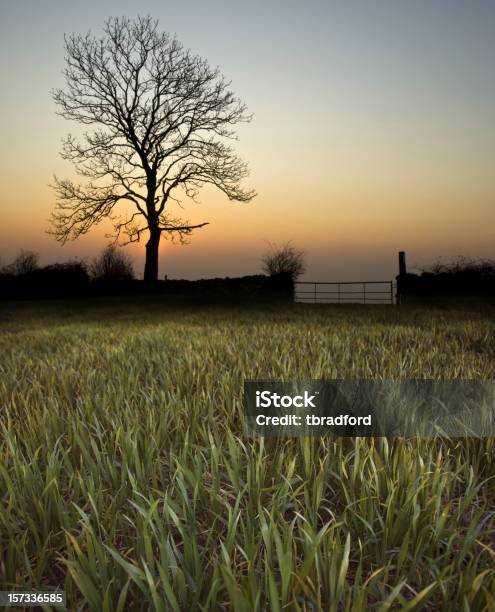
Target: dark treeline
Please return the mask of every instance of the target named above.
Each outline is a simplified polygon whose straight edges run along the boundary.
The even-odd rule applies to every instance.
[[[79,264],[56,264],[19,276],[0,274],[0,300],[53,299],[80,297],[93,297],[115,295],[133,295],[153,293],[165,294],[175,298],[182,297],[198,302],[219,301],[274,300],[293,301],[293,280],[283,275],[279,277],[262,275],[256,275],[233,278],[224,278],[202,279],[194,281],[186,280],[161,280],[151,283],[136,279],[118,280],[110,280],[92,279],[84,269],[84,265]]]
[[[436,296],[480,296],[495,297],[495,261],[487,259],[471,259],[460,257],[450,263],[436,263],[422,270],[415,274],[411,273],[397,275],[397,284],[398,292],[403,299],[412,298],[424,298]]]
[[[23,250],[11,263],[0,269],[0,299],[11,300],[41,299],[75,297],[92,297],[114,295],[159,294],[194,302],[223,302],[294,301],[294,281],[304,270],[304,257],[301,251],[288,243],[278,248],[273,247],[262,259],[263,274],[231,278],[214,278],[192,281],[183,279],[148,281],[136,280],[131,257],[114,244],[107,245],[99,255],[89,262],[82,260],[40,266],[37,254],[32,251]]]
[[[151,283],[136,279],[133,273],[131,260],[118,251],[109,247],[103,251],[101,255],[90,263],[83,261],[76,261],[38,266],[36,254],[24,250],[11,264],[0,269],[0,299],[11,300],[42,299],[80,297],[93,297],[113,295],[134,295],[148,293],[169,295],[175,299],[181,297],[195,302],[216,301],[220,302],[239,301],[280,300],[289,301],[293,300],[294,285],[291,275],[282,273],[253,275],[234,278],[215,278],[192,281],[180,279],[161,280]]]

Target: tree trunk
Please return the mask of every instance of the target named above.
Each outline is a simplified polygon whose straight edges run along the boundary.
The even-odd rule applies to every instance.
[[[146,254],[144,274],[144,281],[150,283],[156,282],[158,279],[158,256],[161,233],[158,229],[150,228],[150,236],[148,241],[146,244]]]

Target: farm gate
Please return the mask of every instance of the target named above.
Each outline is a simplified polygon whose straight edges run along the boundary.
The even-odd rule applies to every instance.
[[[296,302],[313,303],[332,303],[343,304],[350,303],[373,304],[393,304],[396,302],[394,290],[396,286],[394,282],[390,281],[354,281],[342,282],[320,281],[315,282],[311,281],[295,281],[295,289],[294,298]]]

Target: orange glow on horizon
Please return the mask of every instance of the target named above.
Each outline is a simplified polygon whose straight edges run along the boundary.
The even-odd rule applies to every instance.
[[[180,39],[214,64],[218,63],[254,116],[253,122],[240,126],[234,148],[252,169],[247,184],[260,194],[249,205],[232,202],[210,187],[200,194],[201,205],[186,202],[183,211],[175,206],[173,212],[195,223],[209,220],[210,224],[194,233],[188,246],[174,245],[163,239],[160,250],[160,275],[195,277],[258,273],[261,255],[272,245],[290,241],[307,254],[309,277],[395,274],[397,250],[406,250],[418,263],[459,254],[495,258],[495,175],[492,168],[495,155],[495,85],[491,78],[494,44],[490,7],[457,7],[446,24],[444,10],[429,4],[422,12],[400,5],[382,7],[320,6],[312,12],[296,6],[280,21],[277,9],[254,3],[244,9],[242,28],[237,26],[236,11],[222,16],[217,36],[204,29],[204,21],[179,6],[149,8],[163,26],[177,32]],[[0,43],[4,62],[0,68],[3,86],[0,153],[0,266],[9,261],[23,248],[39,251],[42,263],[92,257],[107,243],[112,224],[106,222],[78,240],[62,247],[46,232],[55,197],[48,185],[54,176],[74,178],[71,164],[59,159],[60,141],[69,131],[78,136],[83,130],[58,116],[48,90],[62,84],[63,32],[98,30],[105,18],[99,6],[57,11],[31,2],[29,16],[21,2],[5,8]],[[145,246],[143,242],[125,247],[135,259],[137,274],[142,273]],[[111,0],[114,14],[120,12],[121,5]],[[277,27],[268,33],[264,20]]]

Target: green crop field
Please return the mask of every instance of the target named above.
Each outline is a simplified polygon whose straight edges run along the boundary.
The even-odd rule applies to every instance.
[[[310,610],[495,610],[495,439],[449,440],[334,438],[267,439],[246,437],[243,426],[242,391],[244,378],[495,378],[495,318],[490,310],[406,307],[304,306],[265,309],[171,306],[158,299],[136,299],[1,304],[0,310],[0,580],[2,589],[63,585],[70,610],[224,610],[247,611]]]

